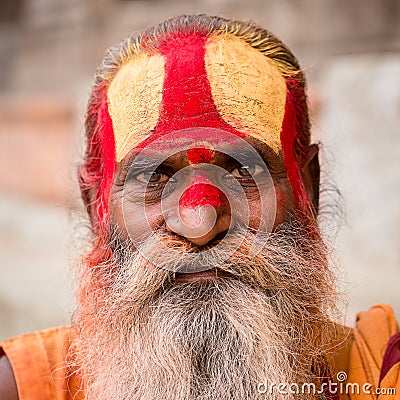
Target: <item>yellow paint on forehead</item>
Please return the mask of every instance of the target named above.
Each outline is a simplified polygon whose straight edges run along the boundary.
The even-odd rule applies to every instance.
[[[284,78],[273,61],[241,39],[231,35],[213,34],[208,40],[206,44],[205,63],[213,97],[217,109],[224,121],[240,131],[256,138],[269,145],[276,153],[281,149],[280,136],[285,109],[286,97],[286,83]]]
[[[151,55],[145,54],[141,54],[120,69],[111,83],[107,93],[108,99],[109,113],[112,121],[116,146],[116,154],[117,162],[121,161],[129,151],[148,137],[156,125],[158,121],[160,113],[160,107],[162,100],[162,92],[164,80],[164,57],[158,54]]]

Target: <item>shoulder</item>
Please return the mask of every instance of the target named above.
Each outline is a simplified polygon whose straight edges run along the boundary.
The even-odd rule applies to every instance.
[[[19,336],[6,340],[0,344],[0,398],[12,400],[19,399],[23,400],[28,399],[52,399],[58,388],[54,381],[61,379],[66,376],[65,361],[69,346],[71,328],[67,327],[59,327],[35,332]]]
[[[368,331],[371,325],[376,327],[374,328],[379,328],[379,333],[384,336],[389,335],[396,333],[399,329],[395,316],[393,309],[390,305],[384,304],[378,304],[373,306],[366,311],[362,311],[357,314],[356,319],[356,329],[360,331]],[[378,324],[380,326],[375,326]]]
[[[332,363],[334,372],[343,371],[363,371],[369,376],[373,375],[379,380],[380,371],[384,365],[384,360],[385,356],[391,348],[400,343],[400,337],[399,328],[393,310],[389,305],[383,304],[378,304],[365,311],[358,312],[357,314],[353,328],[341,325],[336,325],[333,331],[332,352]],[[395,359],[391,357],[392,362]]]
[[[399,352],[400,338],[399,327],[393,309],[389,305],[383,304],[379,304],[372,307],[368,310],[357,314],[355,326],[353,330],[354,342],[351,352],[350,359],[348,380],[354,382],[361,382],[370,385],[378,390],[390,386],[400,392],[400,350]],[[385,396],[388,400],[393,397]]]
[[[377,366],[381,366],[385,352],[387,351],[389,342],[398,336],[399,328],[394,312],[391,306],[384,304],[378,304],[365,311],[359,312],[356,317],[355,326],[353,330],[354,337],[357,348],[357,353],[364,362],[367,360],[374,360]]]

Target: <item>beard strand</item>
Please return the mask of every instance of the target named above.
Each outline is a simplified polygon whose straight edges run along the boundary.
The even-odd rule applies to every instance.
[[[261,397],[257,390],[259,384],[266,381],[276,384],[296,383],[300,386],[306,382],[318,384],[326,375],[326,356],[331,343],[332,324],[330,318],[335,310],[336,293],[334,276],[328,264],[327,249],[321,239],[309,234],[299,221],[291,221],[270,235],[258,254],[250,256],[250,249],[254,244],[254,234],[241,228],[217,251],[199,252],[188,243],[171,237],[167,232],[161,231],[147,240],[139,250],[133,251],[130,241],[122,238],[118,230],[112,228],[110,244],[113,248],[113,258],[83,272],[80,287],[81,300],[74,316],[74,324],[79,330],[71,346],[70,366],[82,374],[86,399],[131,400],[163,399],[170,400],[253,399]],[[174,280],[175,272],[189,265],[216,266],[218,270],[226,272],[228,277],[179,284]],[[175,254],[160,254],[159,240],[176,250]],[[290,399],[292,395],[282,395],[275,391],[268,397],[274,399]],[[316,399],[315,394],[302,394],[301,399]],[[226,251],[232,255],[221,262],[217,262]]]

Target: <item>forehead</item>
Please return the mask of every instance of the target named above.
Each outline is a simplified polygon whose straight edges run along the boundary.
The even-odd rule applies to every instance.
[[[271,162],[275,165],[283,165],[283,156],[282,152],[277,153],[269,146],[265,143],[255,138],[247,137],[242,138],[228,133],[216,130],[205,130],[205,132],[198,133],[196,128],[172,133],[158,139],[143,147],[139,146],[132,149],[120,164],[124,168],[134,162],[140,162],[151,165],[155,164],[160,165],[165,162],[170,165],[185,163],[193,164],[204,163],[213,163],[218,164],[230,160],[234,160],[241,163],[263,161]],[[198,134],[202,136],[202,141],[197,138]],[[224,139],[220,140],[219,134]],[[214,133],[214,137],[210,135]]]
[[[286,96],[286,82],[277,67],[271,60],[242,40],[232,35],[224,35],[218,34],[203,38],[194,35],[174,38],[155,54],[141,54],[121,68],[109,86],[107,97],[115,138],[117,161],[121,161],[129,151],[150,138],[162,136],[175,130],[205,127],[215,128],[241,136],[255,138],[266,144],[278,154],[280,150],[280,135],[285,110]]]

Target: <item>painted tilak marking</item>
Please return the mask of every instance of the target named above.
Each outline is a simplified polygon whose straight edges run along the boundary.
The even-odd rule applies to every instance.
[[[187,153],[188,159],[191,164],[209,163],[213,161],[215,156],[214,152],[210,149],[203,147],[196,147],[188,150]]]
[[[147,139],[139,143],[137,147],[145,147],[150,143],[166,134],[188,128],[217,128],[244,138],[245,134],[237,130],[223,120],[218,111],[214,102],[205,66],[205,44],[207,39],[206,35],[197,33],[189,34],[179,33],[167,40],[160,50],[165,59],[164,69],[165,77],[162,92],[162,100],[159,119],[156,126]],[[287,81],[287,94],[285,110],[280,138],[288,177],[292,187],[297,209],[307,212],[310,207],[310,203],[302,181],[295,154],[295,141],[298,134],[297,125],[295,99],[292,93],[297,82]],[[103,169],[103,180],[98,190],[100,199],[99,210],[100,218],[108,213],[108,202],[109,192],[115,172],[115,143],[112,126],[107,103],[106,92],[100,94],[101,100],[98,115],[99,136],[102,140],[104,164]],[[223,194],[210,183],[202,183],[201,186],[196,185],[193,189],[187,189],[188,193],[181,200],[183,204],[220,204]],[[187,154],[190,162],[197,163],[203,158],[202,151],[193,151]],[[203,196],[212,200],[202,200]]]
[[[304,212],[309,213],[311,208],[311,204],[302,179],[298,163],[295,156],[295,143],[297,135],[296,122],[297,124],[295,101],[293,93],[298,82],[287,80],[287,97],[285,107],[285,111],[280,138],[283,152],[286,171],[294,196],[296,208]]]
[[[202,176],[198,176],[193,180],[188,188],[184,192],[181,197],[179,201],[179,206],[186,208],[195,208],[205,206],[219,207],[226,204],[227,199],[223,192],[215,186],[206,178]]]
[[[102,85],[99,89],[100,104],[98,109],[97,122],[99,129],[99,133],[101,140],[101,145],[103,164],[102,178],[99,186],[98,205],[98,210],[99,222],[102,223],[108,214],[108,203],[112,184],[117,168],[115,139],[112,125],[112,121],[108,109],[108,105],[106,95],[106,87]]]
[[[207,75],[205,64],[205,44],[208,37],[204,34],[186,34],[178,33],[166,42],[159,50],[165,58],[165,76],[163,90],[163,94],[160,117],[152,136],[159,137],[170,132],[187,128],[202,127],[218,128],[241,137],[245,136],[225,122],[220,115],[215,105]]]

